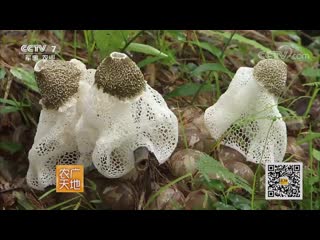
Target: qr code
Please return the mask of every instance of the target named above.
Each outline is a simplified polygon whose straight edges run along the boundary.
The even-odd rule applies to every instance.
[[[303,175],[302,173],[303,167],[302,163],[270,163],[266,165],[266,182],[265,186],[266,186],[265,196],[267,200],[302,200],[303,194],[303,190],[302,181]]]

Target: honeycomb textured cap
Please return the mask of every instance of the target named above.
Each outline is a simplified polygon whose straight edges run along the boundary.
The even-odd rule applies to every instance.
[[[59,60],[41,60],[34,67],[36,79],[38,85],[42,96],[42,102],[44,106],[48,109],[52,109],[56,110],[66,102],[78,91],[79,83],[81,74],[81,70],[78,69],[75,64],[70,62]]]
[[[145,90],[146,86],[143,74],[137,65],[128,57],[124,53],[113,52],[108,57],[104,59],[98,67],[95,76],[95,84],[97,85],[98,89],[102,88],[104,92],[116,97],[120,99],[129,99],[134,98],[139,95]]]
[[[264,59],[266,60],[262,60],[254,67],[254,71],[253,74],[255,79],[271,93],[277,96],[281,95],[285,88],[287,76],[287,66],[282,60],[274,59]]]

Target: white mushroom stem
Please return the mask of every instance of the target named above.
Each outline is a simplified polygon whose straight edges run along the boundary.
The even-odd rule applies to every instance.
[[[149,156],[149,152],[147,148],[145,147],[140,147],[134,151],[135,162],[135,166],[138,170],[142,171],[146,169],[148,166]]]
[[[135,163],[138,164],[143,161],[147,161],[149,158],[149,153],[148,149],[144,147],[141,147],[137,149],[134,152],[135,159]]]

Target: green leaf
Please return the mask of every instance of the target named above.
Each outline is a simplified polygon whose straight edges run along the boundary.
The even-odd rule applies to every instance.
[[[60,41],[63,41],[65,35],[65,31],[63,30],[52,30],[53,33],[57,36]]]
[[[204,184],[210,189],[213,189],[214,190],[223,192],[225,188],[225,185],[220,180],[214,179],[209,179],[209,180],[208,182],[205,178],[204,180]]]
[[[320,77],[320,69],[311,68],[307,68],[302,71],[302,75],[308,77]]]
[[[18,108],[23,107],[27,107],[31,105],[25,103],[14,101],[16,100],[6,99],[0,98],[0,103],[4,103]]]
[[[214,85],[209,82],[206,82],[202,87],[202,84],[196,83],[187,83],[178,87],[171,92],[165,95],[165,98],[169,98],[183,96],[191,96],[195,95],[198,91],[201,86],[201,88],[200,92],[208,92],[213,91],[213,87]]]
[[[148,57],[141,61],[137,64],[139,68],[141,68],[145,66],[155,62],[161,59],[163,59],[163,57],[161,56],[157,56],[153,57]]]
[[[136,52],[147,54],[155,56],[168,57],[167,55],[155,48],[149,45],[137,43],[130,43],[126,50]]]
[[[320,82],[313,82],[311,83],[303,84],[303,86],[310,86],[320,88]]]
[[[297,116],[296,112],[288,108],[282,106],[278,106],[278,108],[282,116],[291,116],[295,117]]]
[[[199,66],[194,70],[190,73],[193,73],[191,74],[198,77],[204,72],[213,71],[218,72],[222,72],[228,74],[228,75],[231,79],[233,77],[233,73],[227,69],[227,68],[222,65],[218,63],[207,63]]]
[[[179,182],[187,178],[192,177],[192,174],[190,173],[188,173],[170,182],[164,186],[160,188],[157,192],[150,196],[147,202],[144,207],[145,208],[147,208],[160,194],[170,187]]]
[[[14,100],[0,98],[0,103],[3,103],[8,104],[12,106],[17,106],[17,102],[13,101]]]
[[[34,73],[25,69],[17,67],[13,67],[15,68],[11,68],[10,73],[11,71],[12,75],[21,80],[27,87],[36,92],[39,92],[39,89],[35,80],[35,78]]]
[[[0,68],[0,80],[4,78],[6,74],[5,70],[3,69],[5,68]]]
[[[242,43],[247,44],[253,46],[253,47],[261,50],[266,53],[271,51],[272,50],[262,45],[254,40],[249,39],[239,34],[234,34],[232,40],[236,40]],[[210,31],[206,31],[206,33],[210,35],[214,35],[222,37],[226,39],[230,39],[230,38],[232,34],[231,32],[226,32]]]
[[[96,200],[90,200],[90,203],[96,204],[100,204],[104,202],[103,201],[98,199],[94,199]]]
[[[217,209],[215,210],[238,210],[232,206],[221,202],[218,202],[214,204],[215,208]]]
[[[297,141],[298,144],[302,144],[303,143],[312,141],[313,139],[320,138],[320,133],[316,132],[308,132],[308,134],[303,138]]]
[[[228,198],[232,203],[233,206],[238,209],[243,210],[250,210],[251,208],[251,204],[250,200],[247,199],[240,195],[236,194],[229,193]]]
[[[42,195],[38,198],[39,201],[43,199],[49,195],[54,192],[56,192],[56,188],[53,188],[49,190]]]
[[[251,187],[246,180],[235,174],[231,172],[220,164],[220,162],[219,162],[210,156],[206,154],[203,154],[203,155],[199,160],[197,164],[198,170],[199,168],[200,173],[207,177],[209,180],[210,178],[208,177],[211,173],[219,176],[223,179],[227,181],[229,181],[244,189],[250,193],[252,192],[252,188]]]
[[[18,204],[22,206],[25,210],[33,210],[34,208],[34,206],[27,200],[25,196],[22,192],[14,191],[13,194],[16,199],[17,197],[17,200]]]
[[[314,49],[320,49],[320,36],[315,36],[317,37],[313,37],[313,41],[309,46],[309,48]]]
[[[276,36],[288,36],[293,40],[299,43],[300,43],[301,39],[300,40],[300,36],[297,35],[296,31],[290,30],[271,30],[273,40]]]
[[[304,178],[308,185],[311,186],[319,182],[319,176],[308,176]]]
[[[256,210],[260,210],[267,209],[268,205],[267,201],[264,199],[255,199],[254,202],[254,209]]]
[[[182,71],[185,72],[185,73],[194,71],[194,70],[199,66],[194,63],[191,62],[186,64],[181,64],[180,66]]]
[[[2,149],[13,154],[19,151],[24,147],[20,144],[9,142],[0,142],[0,149]]]
[[[3,106],[5,107],[1,107],[0,110],[0,114],[5,114],[13,112],[16,112],[20,110],[20,108],[15,106]]]
[[[60,210],[66,210],[74,207],[76,204],[73,203],[73,204],[68,205],[60,208]]]
[[[220,58],[220,56],[222,52],[219,48],[216,47],[211,44],[206,42],[202,42],[192,41],[193,42],[189,42],[201,48],[206,50],[218,58]]]
[[[111,53],[111,52],[116,51],[120,51],[125,45],[129,38],[135,31],[129,30],[96,30],[92,33],[94,34],[94,39],[96,43],[96,45],[100,52],[101,57],[103,57],[103,58]]]
[[[89,178],[85,178],[85,180],[91,185],[87,187],[91,188],[94,192],[95,191],[97,190],[97,187],[94,181],[90,180]]]
[[[305,47],[302,46],[302,45],[292,42],[281,42],[282,47],[283,46],[287,46],[295,50],[299,53],[304,55],[305,57],[297,59],[297,60],[302,61],[313,61],[315,59],[311,51]]]
[[[320,151],[319,151],[315,149],[313,149],[312,154],[315,159],[319,161],[320,161]]]
[[[182,42],[186,41],[186,37],[184,32],[181,30],[166,30],[166,33],[175,38],[177,38],[175,39]]]
[[[78,210],[81,205],[81,197],[79,201],[74,207],[73,210]]]

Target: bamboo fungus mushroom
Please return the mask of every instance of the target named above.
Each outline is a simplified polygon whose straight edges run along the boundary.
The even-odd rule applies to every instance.
[[[254,68],[243,67],[239,68],[229,86],[227,90],[214,105],[208,108],[205,112],[205,123],[212,136],[217,140],[221,140],[223,144],[237,150],[246,157],[247,160],[257,163],[278,162],[283,160],[285,153],[287,143],[286,126],[277,107],[279,95],[284,91],[287,74],[287,70],[286,65],[283,61],[274,59],[261,60]]]
[[[178,138],[178,120],[168,107],[161,95],[147,84],[142,73],[136,64],[126,55],[121,53],[113,52],[101,62],[96,71],[94,84],[91,86],[87,83],[80,83],[80,88],[83,96],[82,115],[76,127],[76,135],[81,157],[88,156],[92,156],[92,162],[101,174],[109,178],[117,178],[124,175],[134,168],[135,163],[134,154],[134,150],[140,147],[145,147],[155,155],[160,164],[166,161],[170,156],[176,147]]]
[[[31,187],[41,190],[47,186],[55,184],[55,165],[60,164],[82,164],[86,167],[92,163],[105,177],[116,178],[123,176],[135,167],[135,158],[134,151],[139,148],[146,148],[155,155],[160,164],[166,161],[175,149],[178,139],[178,122],[173,112],[169,109],[161,95],[147,84],[142,73],[136,64],[124,54],[115,52],[101,62],[96,71],[92,69],[87,70],[85,66],[79,60],[63,61],[39,61],[34,68],[42,97],[41,103],[43,107],[40,117],[37,131],[32,148],[29,153],[30,166],[27,175],[27,182]]]
[[[38,83],[42,98],[40,102],[43,108],[41,112],[34,143],[29,153],[29,161],[30,163],[27,175],[27,181],[28,185],[36,189],[42,190],[47,186],[55,184],[55,166],[58,164],[81,164],[88,165],[88,163],[79,161],[79,153],[76,141],[74,128],[80,116],[78,107],[79,95],[78,90],[80,81],[88,82],[92,81],[94,74],[94,70],[86,70],[86,67],[79,61],[74,59],[68,62],[59,60],[42,60],[37,63],[34,68],[37,82]]]

